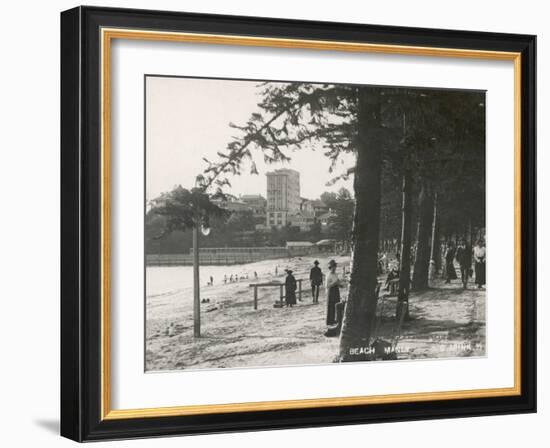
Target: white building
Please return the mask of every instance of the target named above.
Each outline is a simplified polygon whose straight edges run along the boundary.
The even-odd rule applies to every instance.
[[[296,214],[300,209],[301,200],[300,195],[300,177],[299,172],[291,169],[280,169],[266,173],[267,181],[267,199],[266,226],[270,228],[275,226],[279,228],[284,226],[291,221],[290,217]]]

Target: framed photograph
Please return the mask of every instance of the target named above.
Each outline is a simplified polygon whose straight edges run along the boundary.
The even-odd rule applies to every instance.
[[[61,434],[76,441],[536,412],[536,347],[535,36],[88,7],[79,7],[61,13],[61,118],[62,224]]]

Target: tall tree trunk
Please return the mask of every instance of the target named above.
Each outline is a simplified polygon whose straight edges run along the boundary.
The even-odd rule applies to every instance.
[[[411,238],[411,180],[409,172],[407,170],[403,176],[402,191],[402,218],[400,270],[399,279],[399,286],[396,313],[397,320],[401,321],[401,313],[405,313],[404,318],[409,318],[409,311],[408,302],[410,283],[410,260]]]
[[[340,338],[339,358],[342,362],[363,360],[368,357],[363,349],[368,346],[376,315],[377,297],[376,293],[377,279],[377,266],[380,219],[381,173],[381,142],[383,130],[381,126],[381,89],[371,88],[359,88],[358,127],[358,136],[356,168],[354,176],[355,207],[352,236],[352,264],[348,298],[345,310]]]
[[[435,279],[437,271],[437,265],[436,256],[437,258],[438,245],[436,244],[437,234],[438,211],[437,198],[437,194],[435,192],[433,202],[433,214],[431,234],[431,245],[430,243],[431,250],[430,254],[429,275],[429,280],[432,281]]]
[[[470,216],[468,221],[467,236],[467,243],[471,249],[473,246],[473,238],[472,223],[472,219]]]
[[[440,211],[438,210],[437,214],[436,227],[434,245],[435,243],[435,249],[434,253],[435,259],[436,272],[439,273],[442,267],[441,239],[441,226]]]
[[[419,215],[416,242],[416,253],[413,276],[412,284],[413,290],[422,290],[428,288],[428,279],[430,255],[430,241],[433,212],[433,198],[427,181],[423,180],[421,185],[421,189],[419,195]]]

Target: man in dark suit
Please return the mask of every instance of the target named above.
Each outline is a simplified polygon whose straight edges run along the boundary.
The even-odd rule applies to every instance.
[[[312,291],[312,295],[313,303],[318,303],[319,291],[321,286],[323,282],[323,275],[321,270],[318,265],[319,265],[319,261],[315,259],[314,263],[314,267],[311,268],[310,273],[310,279]]]

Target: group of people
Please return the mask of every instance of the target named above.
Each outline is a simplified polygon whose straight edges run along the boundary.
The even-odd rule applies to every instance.
[[[327,297],[327,310],[326,321],[328,326],[336,324],[336,306],[341,300],[340,287],[344,284],[336,272],[337,264],[335,260],[330,260],[328,264],[329,273],[326,276],[325,284]],[[320,288],[323,283],[324,274],[319,266],[319,261],[315,259],[314,265],[311,269],[309,278],[311,286],[312,300],[314,304],[319,303]],[[291,269],[286,269],[285,288],[286,292],[285,297],[285,303],[287,307],[291,307],[296,304],[296,295],[297,283],[295,278]]]
[[[224,284],[238,282],[241,280],[248,279],[248,272],[247,274],[243,274],[239,276],[238,274],[233,275],[232,273],[229,277],[225,274],[223,280]]]
[[[378,255],[377,274],[380,275],[387,273],[397,264],[399,267],[401,255],[398,249],[395,253],[394,259],[390,258],[390,253],[385,251],[379,252]]]
[[[225,273],[223,280],[223,284],[238,282],[241,280],[245,280],[249,279],[249,273],[247,272],[245,273],[240,275],[240,277],[238,274],[232,275],[232,274],[228,277]],[[214,281],[212,276],[210,276],[210,281],[207,285],[212,286]],[[258,279],[258,275],[256,271],[253,272],[254,279]]]
[[[475,274],[475,283],[478,288],[482,288],[486,283],[485,276],[486,250],[484,239],[479,239],[473,248],[463,240],[460,240],[456,248],[453,242],[449,242],[445,251],[446,275],[446,283],[450,283],[453,280],[457,279],[456,270],[454,260],[458,262],[460,270],[462,286],[466,289],[468,284],[468,280]],[[472,262],[473,260],[474,269],[472,269]]]
[[[445,251],[446,273],[446,284],[457,278],[454,260],[458,262],[460,269],[462,286],[467,288],[469,278],[475,273],[475,284],[481,289],[485,284],[485,273],[486,249],[484,240],[480,239],[472,249],[463,239],[455,246],[452,242],[448,244]],[[326,315],[326,323],[329,328],[337,326],[338,322],[337,309],[342,308],[340,290],[344,282],[336,272],[337,264],[335,260],[331,260],[328,264],[329,273],[325,276],[319,266],[319,261],[315,260],[309,276],[311,287],[312,302],[315,304],[319,303],[320,290],[324,279],[327,300]],[[286,307],[291,307],[297,303],[296,293],[297,282],[291,269],[286,269],[285,287],[286,291],[285,300]],[[384,266],[387,273],[386,288],[392,280],[399,277],[399,255],[396,256],[396,262],[389,262]],[[380,260],[384,264],[387,259],[387,255]]]
[[[484,240],[480,239],[472,249],[463,239],[455,246],[451,241],[447,246],[445,252],[445,260],[446,266],[445,270],[446,284],[457,278],[454,260],[459,263],[462,286],[467,289],[469,279],[475,274],[475,283],[479,289],[486,284],[485,275],[486,249]],[[329,272],[326,276],[325,283],[327,302],[327,325],[333,325],[337,323],[336,312],[336,305],[341,302],[340,287],[344,284],[336,272],[337,262],[331,259],[328,265]],[[320,290],[325,276],[319,266],[319,261],[315,260],[314,265],[310,270],[309,280],[310,280],[312,300],[314,304],[319,303]],[[296,304],[296,296],[297,282],[291,269],[286,269],[285,287],[286,291],[285,302],[287,307],[291,307]],[[386,290],[391,281],[399,277],[398,257],[397,262],[389,263],[387,268]]]

